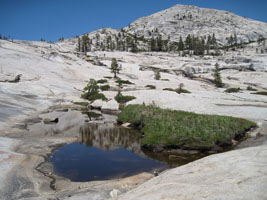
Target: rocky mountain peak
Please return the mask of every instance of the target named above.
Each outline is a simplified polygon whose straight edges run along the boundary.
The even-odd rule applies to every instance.
[[[180,5],[178,4],[170,8],[148,16],[138,19],[124,29],[130,33],[135,34],[139,36],[143,35],[148,38],[152,37],[159,33],[165,38],[169,38],[172,40],[178,41],[180,36],[184,38],[189,34],[200,37],[206,37],[204,36],[215,34],[218,41],[224,44],[227,42],[227,38],[235,34],[237,35],[238,41],[243,42],[255,41],[260,37],[267,37],[267,23],[257,21],[236,15],[232,12],[213,9],[205,8],[201,8],[194,6]]]

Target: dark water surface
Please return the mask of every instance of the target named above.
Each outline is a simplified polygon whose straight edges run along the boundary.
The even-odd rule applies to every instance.
[[[168,168],[185,164],[198,158],[192,158],[182,157],[177,160],[170,160],[168,155],[150,152],[141,148],[141,135],[138,131],[115,126],[113,121],[102,123],[91,125],[93,124],[86,124],[80,127],[79,132],[79,141],[59,148],[51,157],[50,160],[54,167],[54,173],[58,175],[69,179],[73,181],[82,181],[105,180],[125,177],[144,172],[162,171]],[[105,115],[105,120],[109,119],[110,116]]]

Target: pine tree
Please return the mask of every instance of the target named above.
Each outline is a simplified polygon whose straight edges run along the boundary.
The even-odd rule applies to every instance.
[[[184,49],[184,43],[181,36],[180,37],[178,47],[178,51],[183,51]]]
[[[81,44],[80,37],[78,37],[78,50],[80,53],[81,49]]]
[[[216,87],[223,87],[223,85],[219,69],[219,65],[217,62],[215,65],[214,78],[214,82]]]
[[[110,68],[112,73],[114,74],[114,78],[117,78],[117,75],[121,69],[121,66],[118,65],[116,58],[113,58],[112,60],[111,67],[112,68]]]

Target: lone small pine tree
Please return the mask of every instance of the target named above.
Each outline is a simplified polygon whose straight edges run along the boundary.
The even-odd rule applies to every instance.
[[[219,69],[219,65],[217,62],[215,65],[214,78],[214,82],[216,87],[222,87],[223,85]]]
[[[114,74],[114,78],[117,78],[117,75],[121,69],[121,66],[118,65],[116,58],[113,58],[112,60],[111,67],[112,68],[110,68],[112,73]]]

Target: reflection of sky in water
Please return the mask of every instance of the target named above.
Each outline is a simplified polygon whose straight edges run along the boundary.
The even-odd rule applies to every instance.
[[[59,175],[70,179],[74,181],[79,181],[102,180],[114,178],[119,178],[139,173],[146,171],[150,171],[156,168],[165,167],[166,164],[156,161],[142,157],[128,150],[122,148],[118,148],[114,150],[109,151],[100,149],[96,147],[87,147],[83,144],[76,143],[72,143],[61,148],[55,152],[51,160],[54,166],[54,172]]]

